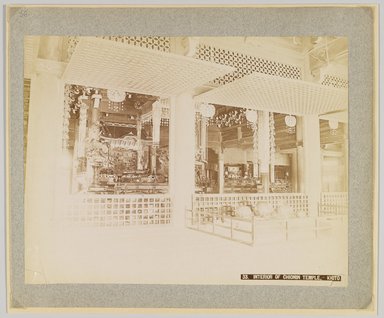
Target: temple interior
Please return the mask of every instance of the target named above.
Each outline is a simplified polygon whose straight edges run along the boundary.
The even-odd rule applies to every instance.
[[[181,270],[190,260],[184,247],[188,246],[214,268],[220,258],[231,253],[244,258],[244,266],[227,261],[240,271],[247,270],[250,263],[261,255],[260,270],[268,261],[266,246],[271,243],[280,250],[288,249],[298,261],[292,264],[291,270],[309,271],[321,265],[340,275],[347,275],[348,173],[348,43],[346,38],[330,36],[296,37],[157,37],[113,36],[87,37],[69,36],[28,36],[24,43],[24,131],[26,247],[26,281],[33,283],[88,282],[109,282],[118,280],[139,283],[132,273],[151,269],[150,261],[140,270],[141,262],[130,264],[133,270],[124,273],[125,259],[116,268],[108,261],[104,264],[110,273],[115,270],[120,276],[102,274],[102,268],[89,269],[91,262],[97,263],[100,256],[108,253],[115,262],[119,262],[119,251],[127,247],[137,259],[147,259],[146,253],[154,253],[154,245],[165,249],[164,255],[159,256],[160,268],[165,271],[169,260],[179,262],[170,254],[176,251],[181,258],[180,268],[173,269],[181,281],[190,283]],[[189,273],[196,283],[208,283],[196,268]],[[81,256],[87,248],[85,242],[96,245],[88,261]],[[159,283],[174,282],[169,274],[160,277],[147,276]],[[204,249],[212,243],[218,254],[209,255]],[[60,258],[55,254],[59,250],[68,257],[60,266]],[[210,283],[220,282],[223,276],[218,275]],[[311,252],[314,247],[320,253],[320,258]],[[233,284],[237,278],[227,278]],[[164,246],[173,246],[173,252]]]

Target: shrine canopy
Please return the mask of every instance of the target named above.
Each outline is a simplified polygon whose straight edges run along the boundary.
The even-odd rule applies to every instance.
[[[335,88],[315,83],[294,79],[282,78],[277,76],[267,75],[256,72],[230,83],[208,91],[195,97],[195,101],[223,105],[270,111],[278,113],[283,113],[295,115],[325,114],[335,112],[346,110],[348,107],[348,90],[343,88]]]
[[[235,70],[234,68],[171,53],[162,52],[118,42],[96,38],[82,37],[76,47],[66,68],[63,78],[67,83],[88,86],[121,90],[137,93],[160,96],[165,98],[192,91],[196,88],[209,82],[216,78],[224,75]]]

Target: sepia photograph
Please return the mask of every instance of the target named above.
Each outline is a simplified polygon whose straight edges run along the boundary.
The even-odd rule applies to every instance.
[[[372,313],[377,311],[378,209],[378,6],[315,6],[123,5],[61,5],[53,6],[15,5],[6,7],[5,209],[7,312],[162,313],[292,314],[347,313]]]
[[[283,284],[346,286],[348,277],[348,38],[331,36],[295,37],[233,37],[25,36],[24,41],[25,222],[25,283],[32,284],[86,283],[187,284]]]

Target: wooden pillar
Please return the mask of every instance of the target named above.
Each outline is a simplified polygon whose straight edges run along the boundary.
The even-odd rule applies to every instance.
[[[40,54],[36,64],[36,72],[31,79],[30,103],[29,110],[26,162],[24,214],[25,225],[25,267],[32,271],[40,271],[34,267],[33,260],[40,256],[34,253],[38,250],[44,254],[45,243],[51,239],[49,231],[50,225],[56,209],[61,190],[69,191],[58,182],[58,176],[61,172],[61,168],[68,165],[68,157],[63,155],[62,149],[64,104],[64,84],[61,78],[66,66],[54,52],[60,51],[55,47],[58,38],[53,37],[52,41],[45,40],[45,50],[51,54]],[[26,283],[32,282],[26,276]]]
[[[140,118],[138,118],[136,127],[137,131],[137,170],[141,171],[142,169],[143,171],[144,161],[144,151],[141,138],[142,136],[141,137],[142,124]]]
[[[344,180],[343,184],[344,188],[343,190],[346,192],[348,192],[349,187],[349,183],[348,179],[349,173],[348,174],[349,168],[349,157],[348,138],[348,123],[344,123],[344,141],[342,147],[344,163]]]
[[[175,181],[175,170],[176,150],[175,146],[176,132],[176,106],[175,97],[172,97],[168,100],[169,104],[169,159],[168,182],[169,192],[171,196],[175,193],[175,187],[177,187],[177,183]]]
[[[225,179],[224,170],[224,154],[222,150],[220,150],[218,156],[218,176],[219,192],[220,194],[224,193],[224,177]]]
[[[79,133],[78,137],[77,156],[78,158],[82,158],[85,157],[85,143],[87,123],[87,117],[88,105],[84,103],[82,103],[80,107],[79,114]],[[82,101],[82,100],[86,100],[88,98],[86,96],[82,96],[78,98]]]
[[[314,217],[317,216],[318,204],[320,200],[321,184],[321,160],[320,137],[320,128],[318,115],[306,115],[297,119],[297,139],[299,144],[303,145],[298,147],[298,169],[299,191],[307,194],[309,202],[309,214]],[[315,79],[312,73],[309,56],[307,53],[304,58],[303,79],[309,82],[313,82]],[[304,47],[309,45],[310,38],[305,38]]]
[[[259,168],[259,172],[262,180],[263,188],[263,192],[268,193],[269,191],[269,174],[270,170],[269,163],[270,156],[269,133],[269,111],[258,111],[258,150]]]
[[[294,149],[290,156],[290,165],[291,169],[290,176],[292,187],[292,192],[296,193],[297,191],[298,193],[298,178],[297,180],[298,172],[298,167],[297,162],[298,158],[297,153],[297,149]]]
[[[152,104],[152,136],[151,161],[151,173],[156,176],[157,166],[157,150],[159,146],[160,142],[160,131],[161,119],[162,107],[161,102],[157,101]]]
[[[312,217],[317,215],[318,204],[320,200],[321,186],[321,160],[320,137],[320,130],[319,119],[317,115],[307,115],[303,117],[303,146],[304,168],[304,192],[308,195],[309,205],[309,212]]]
[[[208,128],[207,126],[208,120],[209,119],[203,116],[201,117],[200,126],[200,143],[202,158],[203,161],[207,161],[207,132]]]
[[[305,191],[305,180],[304,165],[305,157],[304,159],[303,138],[303,121],[302,117],[297,116],[296,132],[297,150],[297,172],[296,176],[297,180],[297,192],[304,193]]]
[[[95,130],[98,134],[100,133],[99,118],[99,109],[100,101],[102,97],[98,92],[96,89],[96,94],[95,94],[91,96],[91,100],[93,100],[93,103],[91,103],[91,126],[90,128]],[[99,167],[100,169],[99,163],[93,161],[89,163],[91,170],[91,176],[90,178],[93,185],[96,185],[97,183],[99,172]]]
[[[261,176],[263,187],[263,192],[265,193],[269,193],[270,180],[269,175],[269,174],[262,173]]]
[[[171,164],[174,167],[171,171],[171,194],[173,205],[173,219],[176,226],[184,226],[185,215],[186,209],[190,209],[195,186],[195,108],[193,99],[190,94],[183,94],[176,97],[171,100],[171,117],[170,126],[174,141],[174,151],[172,151]]]

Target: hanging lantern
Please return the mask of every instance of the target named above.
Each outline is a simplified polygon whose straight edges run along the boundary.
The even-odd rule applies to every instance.
[[[245,112],[246,118],[250,123],[256,123],[258,118],[257,112],[258,111],[249,109]]]
[[[337,120],[329,120],[328,122],[330,129],[330,134],[332,135],[336,135],[337,133],[337,131],[339,124]]]
[[[107,96],[109,100],[116,103],[120,103],[124,101],[126,97],[126,93],[125,92],[120,90],[108,89],[107,92]]]
[[[287,115],[286,117],[285,115],[285,122],[288,127],[295,127],[296,125],[296,117],[291,115]]]
[[[296,117],[292,115],[289,115],[285,116],[285,123],[288,128],[287,127],[287,131],[290,135],[291,134],[295,133],[296,119]]]
[[[208,118],[212,118],[215,114],[215,106],[211,104],[205,103],[204,103],[200,105],[200,112],[202,116]]]

